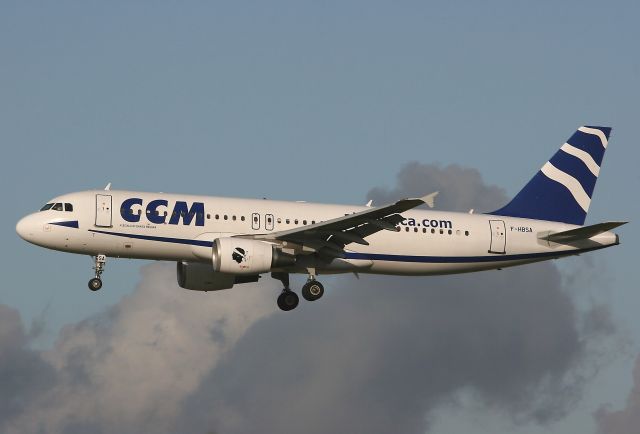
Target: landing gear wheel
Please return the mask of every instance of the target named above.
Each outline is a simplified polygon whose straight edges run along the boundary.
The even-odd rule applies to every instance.
[[[88,286],[90,290],[95,291],[99,290],[102,286],[102,282],[100,278],[94,278],[89,281]]]
[[[303,285],[301,292],[303,297],[308,301],[313,301],[317,300],[323,296],[324,290],[323,285],[319,282],[315,280],[309,280]]]
[[[283,290],[281,294],[277,297],[277,303],[279,308],[284,311],[289,311],[295,308],[299,304],[299,299],[298,295],[294,292],[289,290]]]
[[[98,291],[102,286],[101,276],[104,271],[106,260],[106,255],[102,254],[97,254],[94,258],[95,263],[94,267],[95,273],[95,277],[88,282],[88,286],[90,290],[94,291]]]

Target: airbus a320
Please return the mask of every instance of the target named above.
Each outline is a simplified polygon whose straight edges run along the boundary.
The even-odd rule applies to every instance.
[[[417,198],[404,199],[384,206],[356,206],[123,191],[107,189],[65,194],[50,200],[40,210],[21,219],[15,228],[20,237],[33,244],[55,250],[93,256],[95,273],[88,285],[92,291],[100,290],[107,257],[177,261],[177,281],[182,288],[200,291],[215,291],[258,280],[265,272],[282,282],[283,288],[277,299],[278,306],[286,312],[299,305],[299,297],[290,287],[290,273],[304,273],[309,277],[300,292],[307,301],[319,300],[325,292],[318,275],[337,273],[369,273],[399,275],[438,275],[497,269],[584,253],[620,244],[619,236],[611,230],[627,222],[613,221],[583,226],[611,131],[608,127],[583,126],[578,129],[510,202],[500,209],[485,214],[448,212],[416,208],[424,204],[433,209],[436,192]]]

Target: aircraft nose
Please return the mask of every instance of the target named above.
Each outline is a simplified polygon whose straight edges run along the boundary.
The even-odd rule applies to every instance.
[[[28,215],[19,220],[16,226],[16,231],[21,238],[27,241],[31,241],[35,234],[36,225],[32,216]]]

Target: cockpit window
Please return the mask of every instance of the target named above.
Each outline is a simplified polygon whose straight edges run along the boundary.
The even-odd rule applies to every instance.
[[[55,203],[51,209],[57,211],[63,211],[63,204],[61,203]]]
[[[50,209],[55,204],[51,203],[47,203],[47,204],[43,206],[40,210],[41,211],[45,211]]]
[[[65,207],[65,211],[71,212],[72,210],[73,212],[73,205],[70,203],[65,203],[64,206]]]

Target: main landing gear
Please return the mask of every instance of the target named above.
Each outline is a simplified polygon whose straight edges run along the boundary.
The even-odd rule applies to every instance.
[[[101,275],[104,271],[105,266],[106,262],[106,255],[99,254],[94,257],[95,259],[95,263],[94,267],[95,273],[95,277],[88,282],[88,286],[90,290],[95,291],[101,289],[102,285]]]
[[[289,274],[284,272],[277,272],[271,274],[272,277],[282,282],[284,287],[277,299],[277,303],[279,308],[284,311],[289,311],[295,309],[299,303],[299,298],[297,294],[290,289],[289,282]],[[324,293],[324,288],[322,284],[316,280],[314,274],[310,274],[308,281],[303,286],[301,291],[303,298],[308,301],[315,301],[322,297]]]

